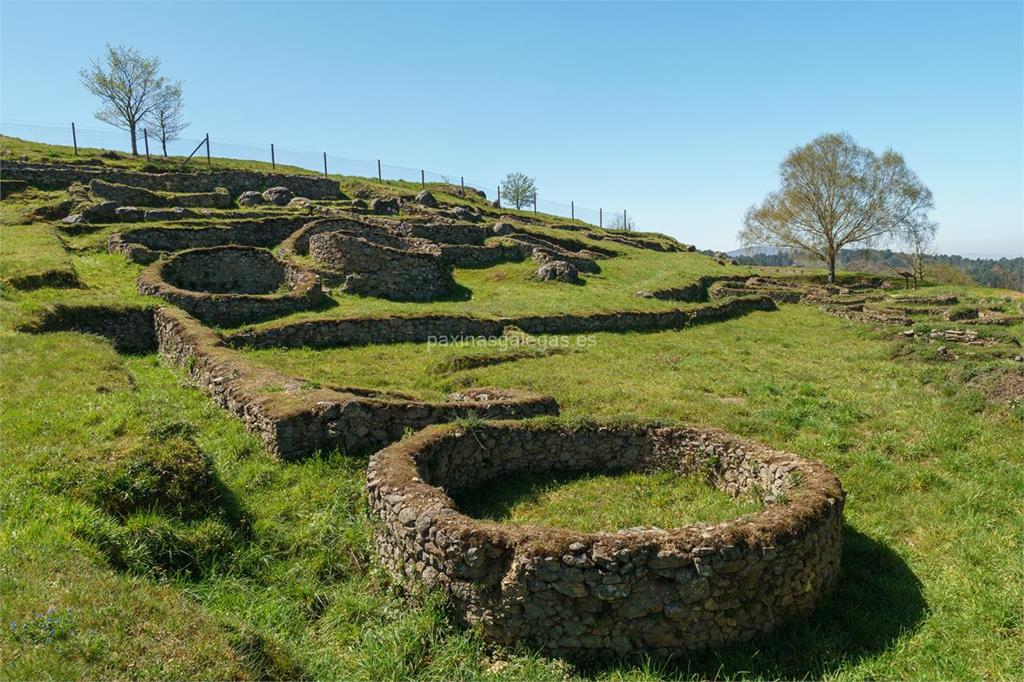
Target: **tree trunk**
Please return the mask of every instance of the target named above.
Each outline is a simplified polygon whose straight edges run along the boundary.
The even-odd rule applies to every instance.
[[[835,265],[836,257],[834,254],[830,254],[828,260],[828,284],[835,284]]]
[[[166,144],[166,138],[161,140],[163,155],[165,158],[168,156]]]
[[[132,155],[138,156],[137,141],[137,137],[136,126],[132,123],[129,128],[131,141]]]

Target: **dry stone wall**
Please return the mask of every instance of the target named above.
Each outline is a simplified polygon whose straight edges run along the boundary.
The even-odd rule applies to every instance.
[[[157,191],[185,193],[196,192],[213,192],[219,187],[225,188],[234,196],[248,190],[263,191],[276,186],[285,186],[297,195],[313,199],[337,199],[341,197],[338,181],[310,175],[296,175],[237,170],[221,170],[202,172],[149,173],[115,168],[5,161],[2,167],[5,179],[22,180],[34,187],[49,190],[65,189],[74,183],[89,184],[93,179]]]
[[[639,654],[666,656],[754,638],[812,610],[818,599],[832,588],[839,574],[844,493],[838,480],[821,464],[719,432],[676,427],[588,425],[569,427],[544,423],[497,422],[467,428],[457,425],[436,426],[378,452],[371,460],[367,480],[370,508],[381,521],[375,538],[382,561],[398,577],[445,590],[460,618],[478,627],[488,639],[505,644],[523,642],[553,654],[578,657]],[[697,524],[671,529],[644,528],[602,533],[580,533],[559,529],[478,521],[461,513],[451,496],[474,487],[500,485],[503,477],[516,472],[665,470],[706,477],[707,481],[733,495],[754,494],[765,501],[762,512],[714,525]]]
[[[118,202],[125,205],[152,207],[173,207],[178,206],[196,208],[231,208],[232,200],[227,189],[221,187],[209,192],[172,193],[155,191],[137,187],[107,182],[98,178],[90,180],[89,189],[91,194],[97,197]]]
[[[341,232],[326,232],[311,237],[309,241],[309,253],[316,261],[346,276],[342,290],[351,293],[403,301],[426,301],[440,298],[453,290],[455,285],[450,265],[434,254],[401,249],[374,243],[366,239]]]
[[[318,276],[289,263],[279,261],[268,251],[251,247],[227,246],[182,251],[149,266],[137,278],[137,288],[142,293],[159,297],[178,306],[207,323],[227,327],[264,320],[315,307],[325,300]]]
[[[309,387],[307,383],[266,368],[253,365],[237,352],[225,347],[217,335],[182,311],[164,307],[157,310],[155,316],[155,333],[160,354],[170,362],[188,369],[190,379],[223,407],[241,419],[249,429],[257,433],[271,452],[284,459],[304,458],[316,452],[338,449],[347,455],[381,447],[402,437],[406,431],[471,415],[493,419],[523,418],[558,414],[558,404],[553,398],[524,391],[489,388],[467,390],[442,402],[423,402],[412,400],[367,397],[373,392],[362,389]]]
[[[196,227],[140,227],[113,234],[108,239],[107,247],[109,252],[121,254],[134,262],[146,264],[151,263],[165,253],[194,248],[234,245],[239,245],[269,248],[280,243],[308,221],[304,218],[275,218],[253,220],[234,220],[222,225],[208,225]]]
[[[748,297],[696,308],[665,311],[646,311],[483,318],[469,316],[447,315],[391,316],[379,318],[351,318],[306,320],[253,329],[242,330],[230,335],[227,340],[233,346],[259,348],[288,348],[303,347],[320,348],[370,344],[425,342],[439,338],[499,337],[506,327],[513,326],[532,334],[564,334],[605,332],[651,331],[681,329],[694,325],[726,319],[756,311],[771,311],[777,308],[770,298],[762,297]]]

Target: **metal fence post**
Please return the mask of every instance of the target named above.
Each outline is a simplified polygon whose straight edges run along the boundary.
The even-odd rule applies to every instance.
[[[421,169],[421,187],[425,188],[425,171]]]
[[[270,147],[271,149],[271,154],[272,168],[276,170],[276,163],[275,152],[274,143],[271,143]]]
[[[571,201],[571,219],[575,221],[574,202],[574,201]]]
[[[382,181],[381,162],[379,158],[377,161],[378,179],[381,183]]]
[[[534,213],[537,214],[537,198],[536,191],[533,195],[533,203]]]
[[[144,137],[145,153],[148,161],[150,158],[150,153],[148,141],[148,129],[144,128],[143,133],[144,133]]]
[[[501,190],[500,186],[498,186],[497,191],[497,208],[501,208]]]
[[[626,209],[624,209],[623,214],[623,228],[624,230],[628,230],[628,222]]]
[[[324,175],[326,177],[328,176],[327,157],[327,156],[326,152],[323,152]]]
[[[465,187],[464,176],[460,176],[461,194],[464,198],[465,194]]]
[[[76,155],[78,154],[77,139],[76,131],[74,122],[71,123],[72,133],[73,138],[74,154]]]
[[[209,133],[206,133],[205,138],[206,152],[208,164],[208,168],[212,167],[211,157],[209,137]]]
[[[599,207],[599,227],[603,228],[603,209]]]

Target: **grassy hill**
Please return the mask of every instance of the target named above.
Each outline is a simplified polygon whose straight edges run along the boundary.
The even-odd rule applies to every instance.
[[[239,361],[294,377],[305,386],[355,386],[433,400],[470,386],[526,389],[557,397],[564,417],[653,420],[714,426],[826,463],[848,491],[840,587],[807,620],[790,624],[765,639],[664,662],[572,663],[518,647],[497,647],[453,623],[439,594],[402,588],[379,565],[372,543],[373,523],[365,499],[366,454],[333,451],[286,463],[274,458],[260,439],[156,353],[119,354],[104,336],[32,327],[58,306],[145,309],[165,302],[136,292],[138,265],[105,250],[108,237],[128,226],[116,223],[77,228],[40,215],[39,208],[63,202],[67,193],[27,189],[0,203],[0,599],[0,677],[8,678],[396,679],[1017,678],[1024,642],[1024,379],[1021,366],[1022,325],[969,324],[948,319],[897,290],[870,305],[908,310],[909,327],[845,319],[803,302],[680,330],[568,333],[564,345],[537,336],[524,345],[403,343],[326,348],[237,349]],[[671,310],[715,305],[636,296],[636,292],[682,287],[706,276],[780,275],[779,271],[734,266],[697,253],[657,251],[607,240],[612,233],[551,216],[495,209],[482,199],[437,184],[430,188],[443,204],[475,206],[488,223],[509,214],[534,234],[576,239],[615,251],[582,286],[533,281],[527,262],[454,271],[462,296],[425,303],[399,303],[331,291],[329,307],[252,325],[257,328],[344,317],[452,313],[483,317]],[[751,510],[665,476],[510,480],[500,493],[465,502],[481,517],[583,529],[719,520]],[[1014,292],[974,287],[925,287],[917,295],[958,297],[959,307],[1021,315],[1024,297]],[[68,163],[71,149],[1,138],[0,158]],[[346,195],[405,196],[420,186],[337,177]],[[145,161],[81,149],[80,160],[141,169]],[[978,332],[984,343],[957,342],[930,335],[952,329]],[[269,171],[266,163],[214,159],[216,166]],[[176,162],[155,161],[152,170],[174,169]],[[214,211],[205,223],[231,222]],[[643,235],[667,247],[674,239]]]

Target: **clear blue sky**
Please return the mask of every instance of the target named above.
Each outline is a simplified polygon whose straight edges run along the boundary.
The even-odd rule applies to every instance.
[[[940,250],[964,254],[1024,254],[1022,39],[1022,3],[918,3],[442,4],[241,3],[211,4],[2,2],[2,118],[6,120],[99,126],[91,117],[96,104],[78,83],[77,70],[109,42],[130,44],[162,58],[165,73],[184,82],[191,135],[316,151],[438,170],[489,183],[516,169],[536,176],[542,196],[590,207],[629,208],[644,228],[662,230],[704,248],[733,249],[743,211],[776,185],[777,166],[787,150],[825,131],[847,131],[864,145],[898,149],[935,193]]]

